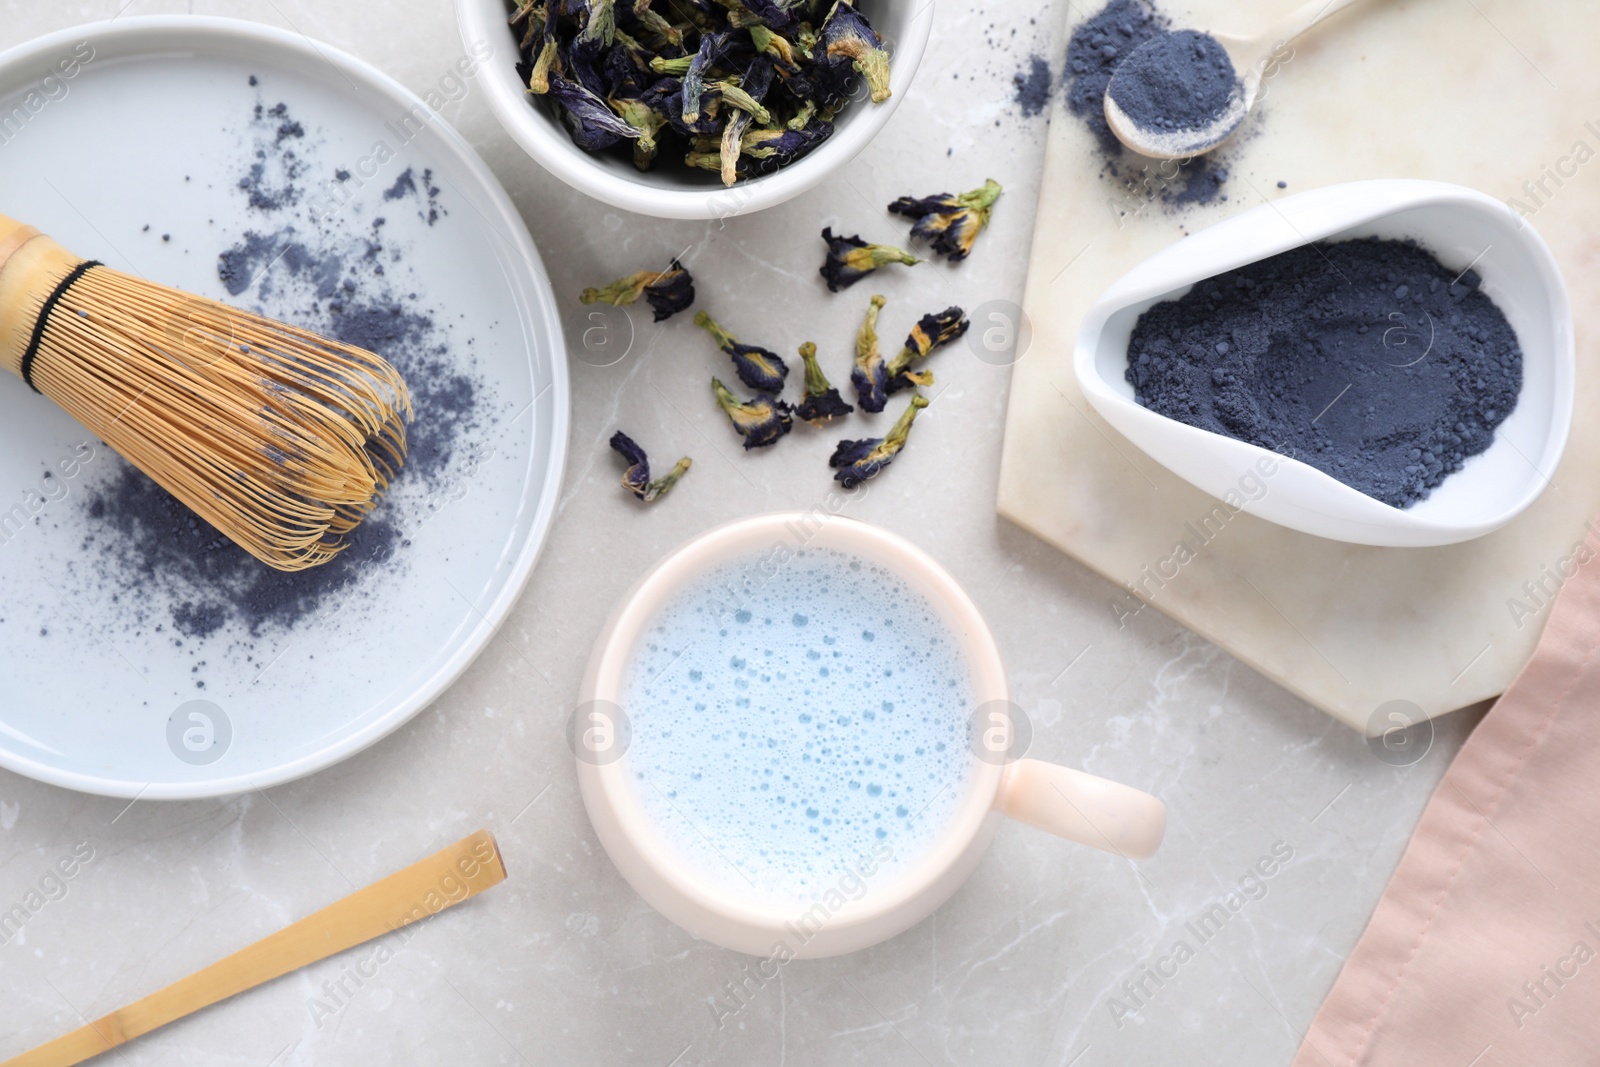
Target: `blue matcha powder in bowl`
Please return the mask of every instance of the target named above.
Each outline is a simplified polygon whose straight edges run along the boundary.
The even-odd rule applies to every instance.
[[[1522,386],[1522,351],[1516,333],[1499,307],[1483,291],[1475,270],[1452,271],[1416,242],[1372,237],[1302,246],[1201,281],[1180,297],[1160,302],[1141,314],[1129,340],[1127,378],[1140,405],[1169,418],[1295,458],[1394,508],[1412,507],[1494,442],[1495,431],[1515,408]]]
[[[925,857],[940,838],[967,794],[972,758],[965,740],[971,705],[971,675],[956,640],[929,601],[893,572],[849,554],[814,547],[800,551],[777,575],[753,590],[744,579],[764,555],[729,560],[682,589],[663,607],[644,632],[625,683],[623,704],[634,729],[625,767],[638,804],[687,867],[722,890],[778,904],[812,900],[837,887],[863,856],[875,857],[870,886],[884,885]]]

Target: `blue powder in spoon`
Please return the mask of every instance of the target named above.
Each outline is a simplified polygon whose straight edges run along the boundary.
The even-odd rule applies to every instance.
[[[1190,29],[1159,34],[1136,49],[1115,71],[1107,89],[1111,98],[1139,128],[1161,131],[1201,130],[1220,118],[1243,89],[1228,54],[1213,36]]]
[[[1100,11],[1076,25],[1068,44],[1064,77],[1068,111],[1085,123],[1105,161],[1104,175],[1120,185],[1126,193],[1124,213],[1134,213],[1153,200],[1174,209],[1228,199],[1223,189],[1229,170],[1214,152],[1178,164],[1159,164],[1127,151],[1111,130],[1104,113],[1104,97],[1118,69],[1144,44],[1171,35],[1169,19],[1146,0],[1111,0]]]

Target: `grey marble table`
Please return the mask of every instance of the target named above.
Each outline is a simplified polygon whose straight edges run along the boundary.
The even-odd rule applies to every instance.
[[[1152,611],[1119,631],[1102,580],[995,517],[994,496],[1008,374],[958,348],[940,357],[941,397],[918,424],[911,448],[850,512],[912,537],[964,582],[991,623],[1036,732],[1032,752],[1154,791],[1171,809],[1169,837],[1159,857],[1138,866],[1007,824],[975,877],[935,916],[882,946],[841,959],[791,963],[769,982],[745,982],[749,959],[696,941],[645,906],[610,865],[584,815],[563,731],[586,653],[614,599],[659,555],[704,527],[755,511],[810,505],[828,488],[821,435],[754,457],[737,456],[719,414],[701,401],[704,336],[681,318],[617,363],[584,349],[582,307],[567,299],[574,425],[559,518],[525,596],[479,660],[435,706],[368,751],[306,780],[233,798],[187,803],[128,802],[74,794],[0,772],[0,911],[21,900],[56,861],[87,842],[94,858],[0,953],[0,1056],[12,1055],[175,979],[481,826],[497,832],[512,876],[503,887],[421,928],[391,960],[358,949],[165,1029],[117,1055],[127,1064],[865,1064],[1286,1064],[1367,918],[1431,789],[1476,716],[1444,718],[1428,756],[1407,768],[1381,763],[1360,738]],[[817,283],[818,229],[829,222],[886,242],[904,237],[880,210],[893,196],[1000,180],[1007,192],[977,254],[959,269],[903,272],[883,282],[890,300],[938,306],[1020,300],[1047,116],[1024,117],[1014,99],[1014,74],[1038,53],[1052,64],[1062,10],[1041,0],[1012,0],[976,10],[944,3],[919,80],[883,134],[844,175],[778,209],[724,223],[667,223],[611,211],[544,175],[500,130],[475,92],[445,113],[485,155],[520,207],[562,296],[690,247],[704,305],[769,320],[772,336],[847,344],[856,323]],[[138,0],[128,11],[233,15],[286,27],[357,53],[422,92],[460,52],[453,13],[446,0],[328,4],[299,0]],[[620,493],[606,439],[619,426],[698,466],[669,499],[646,511]],[[0,46],[118,12],[115,0],[0,0]],[[1233,892],[1241,904],[1202,941],[1186,925]],[[1273,851],[1291,857],[1264,881],[1251,873]],[[729,988],[744,983],[744,1004],[729,1012]]]

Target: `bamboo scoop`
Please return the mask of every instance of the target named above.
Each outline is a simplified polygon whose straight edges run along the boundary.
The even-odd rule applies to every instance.
[[[210,1005],[458,904],[503,881],[507,875],[495,840],[487,830],[481,830],[443,850],[138,1001],[4,1063],[0,1067],[70,1067]]]
[[[1109,86],[1104,98],[1104,111],[1111,130],[1126,147],[1139,154],[1156,159],[1189,159],[1217,148],[1237,130],[1257,100],[1266,73],[1272,68],[1277,50],[1333,14],[1358,1],[1354,0],[1309,0],[1254,33],[1242,35],[1208,31],[1228,55],[1235,72],[1241,72],[1239,87],[1227,108],[1207,125],[1191,129],[1153,129],[1138,126],[1113,100]],[[1129,54],[1113,75],[1113,81],[1138,53],[1156,44],[1149,40]]]
[[[322,564],[338,553],[405,461],[405,422],[411,418],[410,396],[399,373],[378,355],[202,298],[179,292],[77,257],[37,230],[0,214],[0,365],[44,394],[222,533],[271,567],[290,572]]]

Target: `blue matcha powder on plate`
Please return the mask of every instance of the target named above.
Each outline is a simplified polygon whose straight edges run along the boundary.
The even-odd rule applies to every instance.
[[[957,643],[926,598],[885,568],[830,549],[804,549],[768,581],[745,581],[767,554],[727,562],[680,591],[648,625],[625,685],[623,707],[634,728],[626,768],[641,807],[691,869],[729,891],[778,903],[810,901],[837,887],[863,856],[875,857],[869,888],[885,884],[928,854],[965,796],[972,758],[965,739],[971,701],[969,672]]]

